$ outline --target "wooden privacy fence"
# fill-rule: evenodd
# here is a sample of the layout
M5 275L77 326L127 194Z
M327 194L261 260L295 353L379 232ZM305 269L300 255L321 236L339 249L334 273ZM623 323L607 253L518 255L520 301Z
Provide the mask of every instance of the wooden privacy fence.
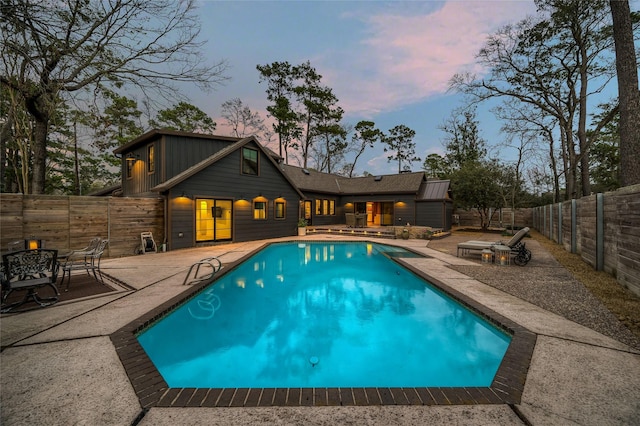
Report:
M519 228L527 226L531 227L531 208L525 208L514 209L508 208L502 208L494 211L489 225L490 227L501 228L508 228L512 226ZM459 226L463 227L467 226L476 227L480 226L481 221L477 210L468 210L456 209L454 213L453 224Z
M640 185L634 185L612 192L602 193L533 209L533 227L548 238L564 246L567 251L580 254L583 260L598 270L603 270L615 276L619 284L640 295Z
M34 237L42 239L46 248L58 249L61 253L86 246L93 236L111 240L105 254L109 257L117 257L133 255L140 244L140 232L151 231L158 246L164 241L164 200L159 198L137 198L35 195L7 194L2 193L0 197L0 240L2 251L6 251L8 242Z

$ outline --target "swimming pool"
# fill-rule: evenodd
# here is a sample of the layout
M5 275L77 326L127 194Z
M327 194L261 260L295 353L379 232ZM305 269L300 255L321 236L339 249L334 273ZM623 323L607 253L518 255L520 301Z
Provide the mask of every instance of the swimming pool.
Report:
M137 335L138 340L168 385L173 388L239 388L400 387L473 387L490 386L512 338L391 259L412 254L391 246L364 242L336 243L295 242L272 244L223 275L197 295Z

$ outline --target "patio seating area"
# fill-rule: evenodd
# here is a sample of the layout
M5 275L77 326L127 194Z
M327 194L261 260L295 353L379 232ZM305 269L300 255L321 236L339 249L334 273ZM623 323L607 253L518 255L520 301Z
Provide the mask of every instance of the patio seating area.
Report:
M526 241L534 256L526 268L485 265L477 258L458 258L455 254L457 243L465 240L456 236L436 241L369 238L373 241L401 246L423 253L429 257L402 259L410 266L424 271L434 278L526 328L538 336L520 402L514 405L481 403L469 395L468 401L448 401L447 405L424 405L420 400L392 406L340 406L340 402L325 407L226 407L222 408L199 406L198 400L175 394L175 401L181 401L182 408L153 406L144 410L131 384L132 378L127 376L110 338L111 333L189 289L183 282L189 267L199 260L214 256L225 266L232 264L268 241L259 241L103 260L102 270L111 277L130 286L100 296L67 303L61 301L47 308L2 316L0 337L2 341L0 387L2 394L1 424L102 424L173 425L202 424L241 425L294 424L319 425L347 423L396 425L417 424L456 424L475 425L498 424L633 424L640 414L640 344L624 333L625 328L588 297L561 267L534 241ZM345 241L349 236L332 233L312 235L294 240L312 240ZM575 310L600 319L586 327L569 318ZM561 307L556 312L543 307L531 296L543 298L545 294Z

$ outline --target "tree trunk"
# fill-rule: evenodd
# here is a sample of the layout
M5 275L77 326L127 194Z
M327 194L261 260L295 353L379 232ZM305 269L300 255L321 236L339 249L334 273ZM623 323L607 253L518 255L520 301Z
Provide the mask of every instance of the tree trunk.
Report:
M579 142L580 152L580 165L581 187L581 196L588 196L591 192L589 162L590 155L589 152L589 147L587 139L586 125L587 117L587 86L589 81L587 68L588 56L584 43L580 43L580 56L581 60L580 73L580 78L581 82L580 87L579 110L579 125L577 134Z
M32 178L31 192L34 194L44 194L45 190L46 162L47 136L48 134L49 118L36 118L34 133L34 139L32 147L33 153Z
M620 154L621 186L627 186L640 183L640 139L640 95L638 81L638 76L631 19L630 9L628 0L610 0L610 4L613 21L613 27L616 55L616 63L619 95L620 113L619 131L620 135Z

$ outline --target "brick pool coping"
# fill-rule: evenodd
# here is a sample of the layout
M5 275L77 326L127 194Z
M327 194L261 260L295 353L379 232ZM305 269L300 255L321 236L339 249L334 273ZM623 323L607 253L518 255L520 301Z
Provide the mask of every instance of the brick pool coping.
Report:
M277 406L355 406L378 405L461 405L484 404L520 404L529 366L537 337L534 333L444 284L399 258L392 258L449 296L511 335L512 339L490 387L424 387L390 388L380 387L358 388L170 388L137 340L136 335L150 325L204 290L213 280L191 286L191 290L177 296L162 304L110 335L111 340L143 408L160 407L254 407ZM218 276L223 275L266 246L264 245L225 267Z

